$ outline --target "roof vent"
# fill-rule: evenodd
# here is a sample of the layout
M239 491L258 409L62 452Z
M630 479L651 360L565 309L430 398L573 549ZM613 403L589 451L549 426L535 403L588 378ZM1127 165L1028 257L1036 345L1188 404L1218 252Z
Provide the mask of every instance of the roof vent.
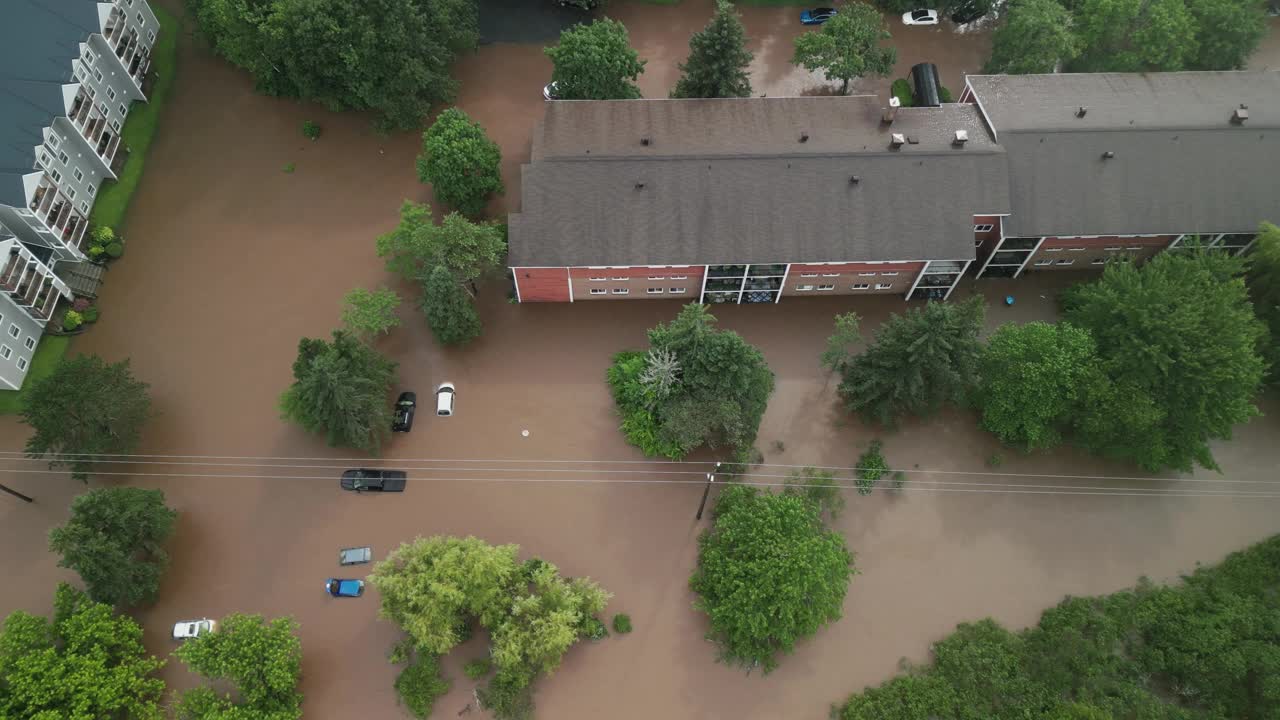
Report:
M1084 106L1079 106L1075 113L1075 117L1080 118L1084 118L1087 113L1087 108Z
M905 135L900 133L893 133L891 136L891 148L895 149L899 148L906 143Z
M852 175L849 179L849 183L852 185L856 185L860 183L860 176Z
M1241 104L1239 108L1235 109L1232 115L1231 121L1233 124L1240 125L1244 124L1247 120L1249 116L1247 105Z
M896 118L897 109L901 106L901 102L898 97L894 96L889 98L889 103L888 107L884 109L882 116L882 122L885 124L892 124Z
M809 140L809 136L807 132L801 132L799 139L799 143L805 143Z
M966 130L956 130L954 136L953 141L953 145L959 147L963 147L968 140L968 135Z
M641 182L637 182L634 187L637 191L643 190L645 187L645 183Z
M1102 159L1111 159L1115 157L1115 153L1112 151L1105 151L1102 155Z
M647 146L651 145L651 141L649 137L642 137L640 141L641 145L643 146Z

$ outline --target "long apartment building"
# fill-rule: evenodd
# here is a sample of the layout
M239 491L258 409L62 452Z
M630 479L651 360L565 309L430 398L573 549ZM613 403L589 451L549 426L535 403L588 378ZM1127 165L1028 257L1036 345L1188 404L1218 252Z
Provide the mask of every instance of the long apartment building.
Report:
M1210 72L1206 73L969 76L959 103L899 109L873 96L694 100L552 101L534 133L531 162L522 167L522 209L509 217L510 267L520 302L673 297L711 303L779 302L785 297L830 294L897 294L909 299L946 299L964 274L992 277L1095 267L1116 256L1140 260L1194 238L1232 253L1247 250L1261 221L1280 219L1280 194L1272 177L1280 156L1280 72Z
M35 347L60 298L72 300L71 289L57 276L73 264L86 261L88 219L96 194L104 181L115 180L128 150L121 143L121 131L133 101L147 101L151 50L161 26L145 0L6 0L0 32L0 388L20 389Z

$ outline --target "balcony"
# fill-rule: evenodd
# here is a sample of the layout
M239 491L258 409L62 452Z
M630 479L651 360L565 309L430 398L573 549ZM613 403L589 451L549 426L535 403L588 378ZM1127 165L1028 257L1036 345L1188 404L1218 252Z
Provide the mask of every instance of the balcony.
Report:
M70 297L70 292L63 283L54 276L51 270L15 241L11 240L6 243L8 250L3 269L0 269L0 290L7 294L15 303L24 308L31 317L42 324L50 318L60 297Z
M112 132L101 132L95 150L103 159L110 166L118 148L120 140L120 136Z
M150 53L149 48L143 47L140 52L136 53L129 66L129 73L140 86L150 66Z
M74 207L73 202L60 192L47 176L40 181L29 207L49 230L53 232L68 247L81 251L87 226L87 220Z

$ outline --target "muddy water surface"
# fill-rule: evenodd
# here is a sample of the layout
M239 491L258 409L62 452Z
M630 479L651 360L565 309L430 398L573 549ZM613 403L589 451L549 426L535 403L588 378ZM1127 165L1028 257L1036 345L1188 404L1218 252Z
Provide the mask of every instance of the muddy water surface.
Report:
M412 290L387 276L372 250L374 236L394 226L401 201L431 199L413 173L417 134L376 135L365 118L255 95L248 78L186 43L181 74L129 218L129 256L112 268L102 296L103 320L73 350L133 360L136 374L151 384L157 411L142 452L310 458L265 468L231 458L196 466L141 464L108 468L94 483L125 482L161 487L182 514L159 604L139 612L152 651L169 653L168 629L176 620L238 611L295 616L301 624L306 718L401 718L385 656L397 632L376 616L377 596L337 602L321 593L339 547L372 544L378 557L417 534L473 534L553 560L568 574L593 576L616 595L609 611L631 613L636 632L576 648L537 694L540 718L823 718L830 701L892 675L901 656L917 660L957 622L990 614L1013 625L1024 625L1064 595L1113 591L1144 573L1164 579L1277 530L1275 499L1080 496L975 493L1024 483L1185 488L1175 481L1054 481L1033 477L1039 472L1128 475L1133 471L1070 453L1005 460L1005 476L934 476L994 486L937 485L897 496L852 497L839 523L860 564L841 621L801 647L764 679L717 665L687 588L700 527L693 517L702 486L655 481L699 479L706 468L646 463L621 441L601 376L612 352L643 343L643 329L678 312L669 301L513 307L491 286L481 300L486 336L465 350L439 350L411 303L402 308L403 325L380 345L400 363L401 386L426 396L443 379L459 386L458 415L445 421L422 415L413 433L393 439L385 456L420 479L400 496L354 497L337 491L337 473L358 460L278 421L276 405L300 336L323 336L336 325L341 295L351 287L389 284L412 298ZM856 309L868 330L903 303L891 298L830 298L715 309L724 324L760 346L779 378L759 438L770 464L851 465L872 437L883 437L890 465L904 469L981 470L997 446L958 410L886 434L845 418L816 359L835 313ZM460 62L461 104L503 145L508 194L494 204L495 212L518 205L518 175L550 66L536 46L490 45ZM22 474L12 465L4 482L39 496L35 507L0 499L0 540L11 550L0 561L7 582L0 609L47 609L55 580L69 577L43 549L48 528L65 520L67 502L81 487L65 477ZM664 95L689 34L704 23L710 4L690 2L676 7L613 5L651 64L643 82L647 96ZM805 87L786 66L794 11L743 8L760 64L758 91ZM1219 452L1227 479L1262 481L1280 476L1275 403ZM1072 276L1059 274L1010 283L968 284L961 292L982 292L992 299L989 322L1053 317L1052 293ZM475 646L450 657L454 690L437 705L436 717L450 717L472 701L459 665L482 650ZM9 420L0 425L0 450L20 449L24 431ZM308 143L298 132L304 118L324 126L322 140ZM163 675L176 688L194 682L173 662ZM632 461L626 464L537 463L564 459ZM1008 292L1018 297L1012 309L995 303Z

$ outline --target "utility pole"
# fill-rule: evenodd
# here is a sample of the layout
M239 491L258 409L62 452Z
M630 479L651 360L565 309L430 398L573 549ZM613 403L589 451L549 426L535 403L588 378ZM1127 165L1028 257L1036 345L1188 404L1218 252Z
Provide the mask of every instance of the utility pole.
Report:
M711 487L714 482L716 472L718 472L722 462L716 462L715 469L711 472L706 474L707 481L704 490L696 516L696 520L701 520Z
M29 497L2 484L0 484L0 491L2 491L20 499L28 503L32 503L34 502L33 498Z

